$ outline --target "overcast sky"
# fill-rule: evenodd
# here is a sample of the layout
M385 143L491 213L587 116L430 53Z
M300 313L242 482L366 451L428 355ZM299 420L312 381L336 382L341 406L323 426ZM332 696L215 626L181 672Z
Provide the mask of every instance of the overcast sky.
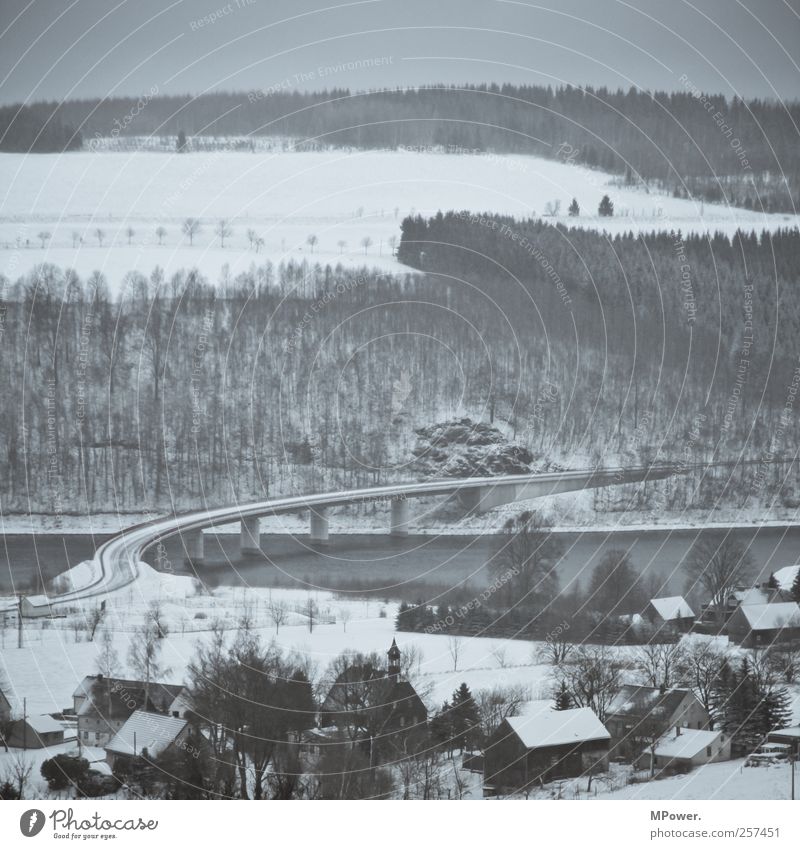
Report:
M681 75L700 88L729 95L798 98L800 89L800 0L541 0L537 2L502 0L361 0L333 5L313 0L81 0L0 0L0 101L7 102L142 94L156 89L159 93L196 93L216 89L347 87L353 89L449 82L518 82L555 85L565 83L682 90Z

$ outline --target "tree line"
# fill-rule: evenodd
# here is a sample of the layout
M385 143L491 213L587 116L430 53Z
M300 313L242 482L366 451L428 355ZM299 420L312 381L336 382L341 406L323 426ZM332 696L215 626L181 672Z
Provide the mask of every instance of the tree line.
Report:
M543 156L611 171L631 183L651 182L683 194L776 211L792 211L797 207L800 166L797 151L797 127L800 123L800 103L741 99L690 91L661 92L568 86L488 85L442 85L355 92L342 88L310 92L286 91L216 92L198 96L149 96L144 106L135 98L111 98L34 104L1 113L0 130L8 130L29 150L32 127L53 121L90 136L129 135L280 136L293 138L302 150L341 146L364 149L439 148L453 152L489 151Z

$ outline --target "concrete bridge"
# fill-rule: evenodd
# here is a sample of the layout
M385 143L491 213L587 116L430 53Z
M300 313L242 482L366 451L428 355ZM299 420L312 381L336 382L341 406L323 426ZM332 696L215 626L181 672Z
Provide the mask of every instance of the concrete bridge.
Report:
M140 562L145 551L162 540L180 533L188 561L202 563L204 556L203 529L240 522L240 549L243 554L259 552L259 518L307 511L309 518L309 542L323 546L329 538L328 515L332 507L389 501L391 505L389 532L395 536L407 536L411 520L410 499L437 496L457 497L467 510L479 514L505 504L566 492L629 483L660 480L690 470L689 466L655 465L639 467L564 471L547 473L437 480L281 498L248 504L205 509L158 519L131 527L109 539L98 548L93 559L82 565L87 577L71 590L56 597L41 596L26 598L23 605L25 616L47 616L54 605L61 605L100 595L127 585L136 579Z

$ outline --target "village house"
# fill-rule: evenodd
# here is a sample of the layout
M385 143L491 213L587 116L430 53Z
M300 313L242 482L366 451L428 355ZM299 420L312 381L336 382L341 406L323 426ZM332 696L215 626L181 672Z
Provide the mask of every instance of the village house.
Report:
M525 792L552 780L579 776L607 770L610 734L590 708L578 708L559 711L554 709L551 701L527 702L520 715L506 718L488 740L484 753L484 794L489 795Z
M48 715L28 716L23 719L19 719L11 723L6 740L9 747L28 749L37 749L58 745L64 742L64 730L63 725Z
M731 738L719 730L695 729L677 725L659 739L654 746L650 747L639 756L636 765L639 769L649 769L662 774L687 772L696 766L717 761L729 760L731 756Z
M695 615L693 610L682 596L651 598L642 616L657 630L673 630L680 633L688 632L694 623Z
M73 705L77 720L78 738L83 745L104 746L117 733L136 710L145 710L184 719L189 706L184 686L152 682L148 687L144 682L126 679L104 678L101 674L85 677L73 694Z
M611 735L611 757L632 760L640 754L649 742L665 734L668 729L677 727L699 730L708 728L710 721L708 713L690 688L665 689L636 685L624 685L610 704L605 723Z
M770 604L787 600L783 591L777 587L770 587L767 582L754 586L738 586L729 591L726 595L722 613L723 625L727 626L730 620L739 608L745 606ZM713 628L719 628L716 605L709 600L701 605L700 622Z
M152 762L171 747L187 747L191 731L191 725L187 719L163 714L136 710L105 746L106 761L115 774L127 774L135 763Z
M386 670L371 667L351 666L342 673L330 688L320 709L320 725L322 729L334 727L347 731L352 739L361 738L369 743L370 752L380 758L382 752L403 748L403 738L427 726L428 710L412 684L401 677L401 653L394 639L388 653L388 666Z
M795 602L777 602L769 604L743 604L732 614L728 622L727 629L729 636L745 648L750 648L800 640L800 606Z

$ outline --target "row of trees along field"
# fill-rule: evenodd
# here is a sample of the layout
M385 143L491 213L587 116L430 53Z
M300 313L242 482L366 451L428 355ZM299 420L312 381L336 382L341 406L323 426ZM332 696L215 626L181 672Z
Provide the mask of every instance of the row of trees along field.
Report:
M127 275L116 298L99 272L85 279L47 264L13 282L0 280L5 299L0 390L11 402L0 408L0 474L5 510L69 511L184 507L415 477L416 430L459 413L493 423L533 453L535 464L605 462L611 451L622 461L760 458L766 452L789 463L799 434L790 402L796 352L798 297L793 281L800 242L798 233L684 239L696 307L692 325L688 320L673 236L618 237L527 222L514 222L551 261L569 301L540 263L511 239L452 214L403 223L402 261L418 266L424 244L424 273L404 277L304 264L263 265L213 285L196 271ZM791 504L798 481L780 464L758 473L743 467L706 491L709 504ZM698 487L674 483L657 509L697 506ZM746 371L739 369L744 342L749 343Z
M112 132L130 135L197 134L224 136L269 135L295 138L302 150L338 145L372 150L437 146L452 152L489 151L556 157L617 173L632 182L647 181L699 197L772 210L794 211L800 197L800 160L797 142L800 102L728 99L721 95L694 96L690 91L654 92L621 89L500 85L431 86L418 88L356 92L337 88L315 92L280 91L218 92L197 96L153 97L142 103L135 98L109 98L16 106L0 114L0 132L8 131L4 149L31 150L40 128L54 124L74 127L86 137L109 136ZM57 138L52 149L62 149Z

